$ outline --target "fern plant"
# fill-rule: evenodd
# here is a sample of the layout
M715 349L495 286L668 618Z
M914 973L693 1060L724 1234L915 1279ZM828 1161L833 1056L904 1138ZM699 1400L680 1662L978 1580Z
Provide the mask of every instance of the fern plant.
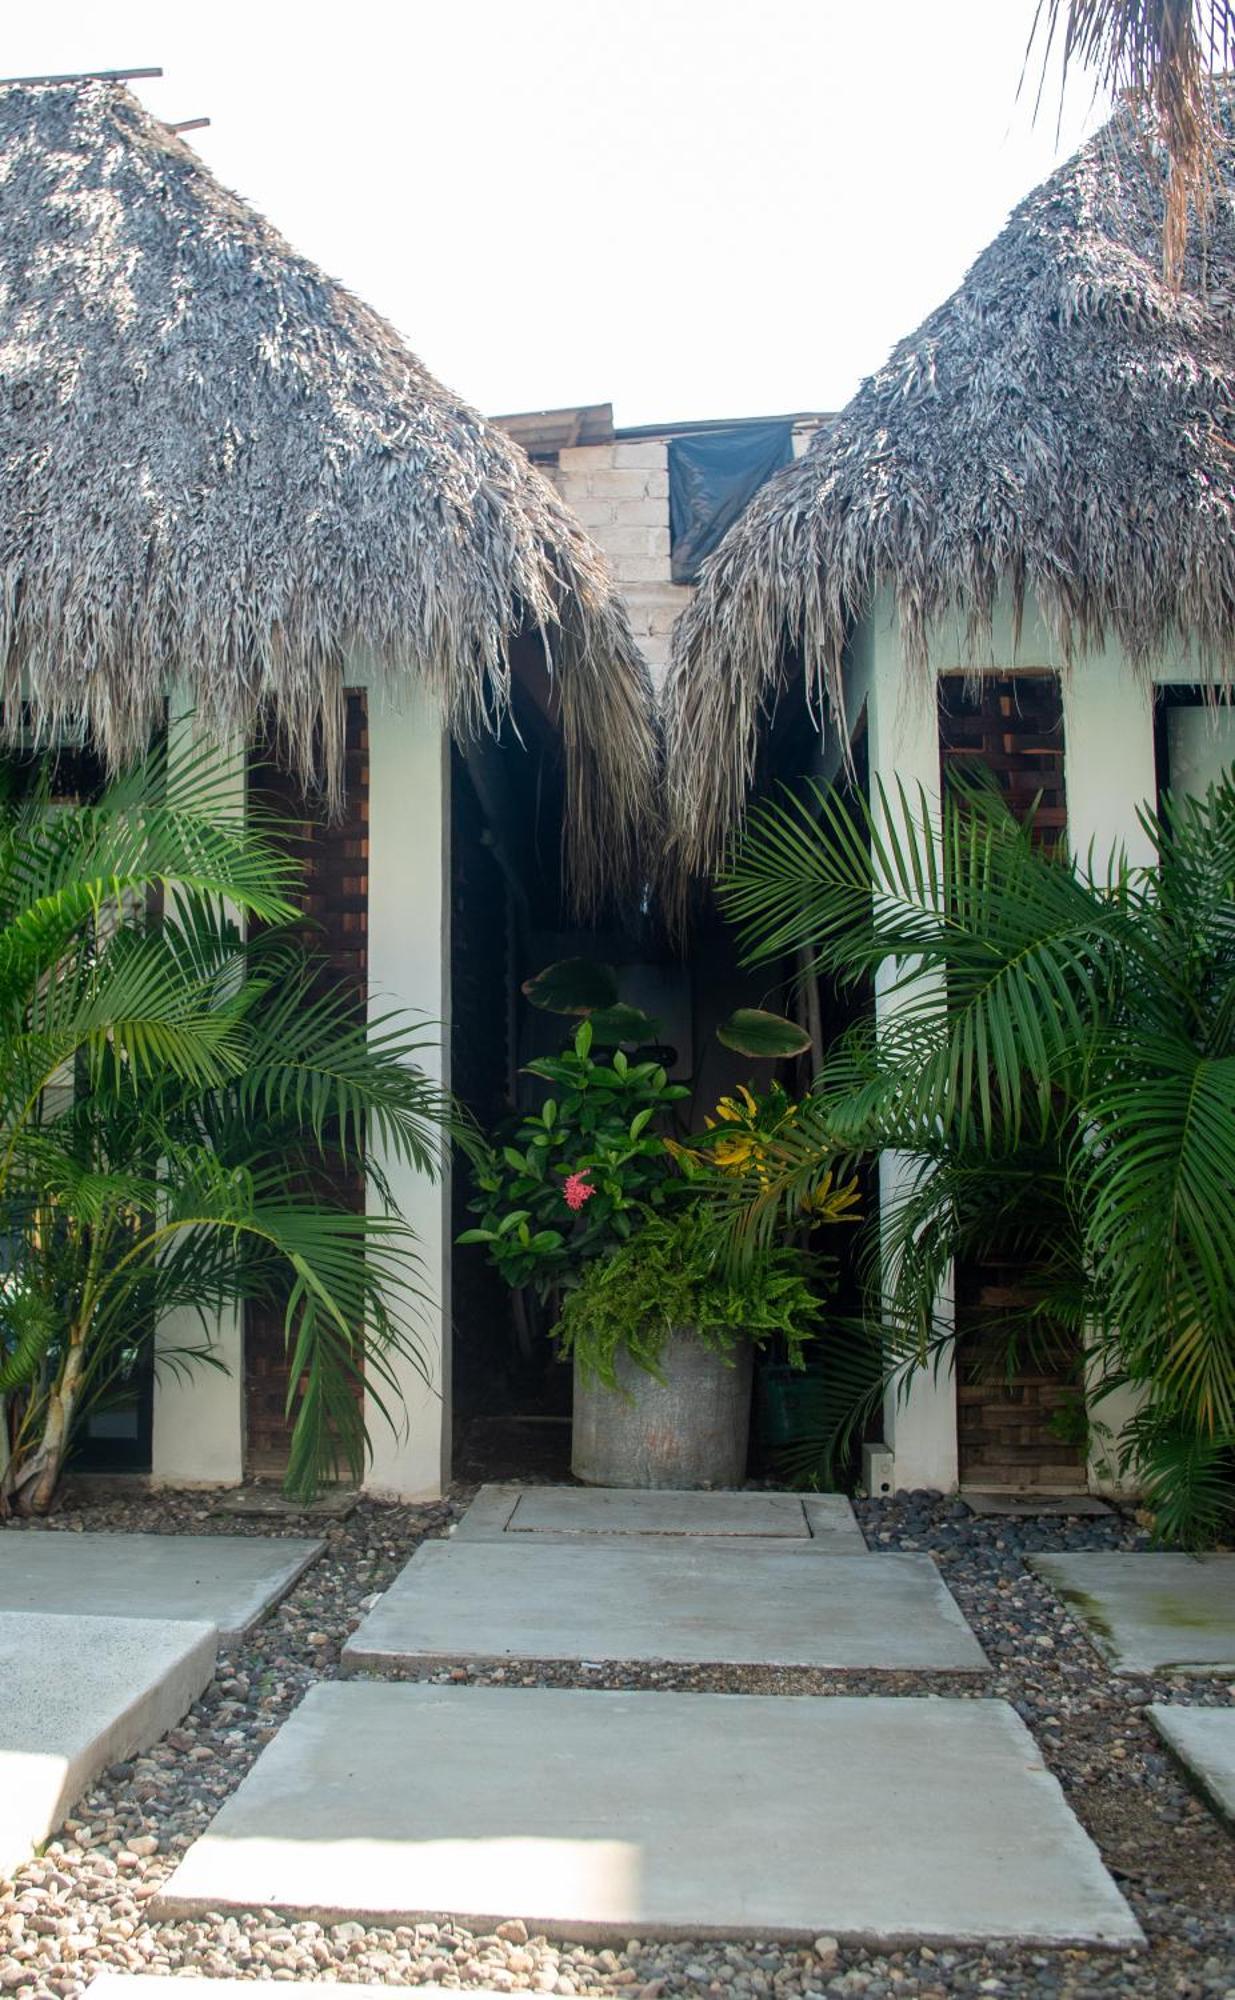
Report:
M815 1332L821 1307L820 1291L809 1283L811 1264L801 1252L785 1248L765 1250L737 1268L728 1260L712 1214L694 1200L674 1211L649 1213L631 1238L609 1254L590 1263L576 1286L567 1293L554 1332L562 1355L576 1358L584 1374L615 1390L619 1386L618 1365L622 1356L659 1379L665 1347L673 1333L689 1330L707 1347L727 1358L743 1343L761 1347L774 1339L783 1342L791 1367L803 1367L802 1348Z

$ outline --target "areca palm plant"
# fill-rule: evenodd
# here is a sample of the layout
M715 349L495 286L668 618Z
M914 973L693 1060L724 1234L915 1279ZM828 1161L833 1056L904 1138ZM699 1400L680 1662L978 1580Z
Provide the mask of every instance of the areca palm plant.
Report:
M229 761L210 751L174 760L158 753L91 803L55 803L46 773L0 800L0 1511L43 1511L50 1503L80 1419L170 1318L197 1331L159 1357L172 1367L218 1365L213 1334L221 1310L251 1298L279 1304L289 1353L290 1491L305 1497L340 1469L359 1474L367 1438L358 1381L394 1421L395 1362L418 1356L419 1269L414 1235L394 1204L379 1161L400 1160L436 1173L449 1109L418 1063L425 1030L395 1015L369 1025L291 937L293 876L273 827L239 811ZM378 1198L357 1215L338 1189L361 1163Z
M871 1321L885 1350L884 1380L940 1363L952 1330L936 1306L953 1258L1012 1253L1031 1275L1023 1300L1004 1328L1009 1341L1035 1341L1063 1324L1076 1330L1096 1399L1122 1383L1139 1389L1140 1411L1120 1445L1125 1467L1136 1464L1164 1536L1184 1540L1215 1532L1235 1495L1235 910L1235 785L1229 776L1202 800L1183 799L1142 814L1154 863L1130 868L1117 852L1098 870L1045 848L990 786L968 784L938 807L900 794L855 807L820 789L754 812L720 892L752 964L805 950L814 973L880 987L881 1021L866 1020L841 1037L793 1128L778 1141L776 1173L746 1194L745 1227L768 1233L801 1208L823 1179L880 1152L901 1156L866 1252L876 1289Z

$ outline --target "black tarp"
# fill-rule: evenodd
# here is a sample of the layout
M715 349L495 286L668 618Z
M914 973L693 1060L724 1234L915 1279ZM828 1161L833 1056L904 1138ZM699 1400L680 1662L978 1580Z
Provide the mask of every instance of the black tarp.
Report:
M696 580L702 561L717 545L763 483L792 459L792 423L781 421L746 424L672 438L668 445L672 581L685 584Z

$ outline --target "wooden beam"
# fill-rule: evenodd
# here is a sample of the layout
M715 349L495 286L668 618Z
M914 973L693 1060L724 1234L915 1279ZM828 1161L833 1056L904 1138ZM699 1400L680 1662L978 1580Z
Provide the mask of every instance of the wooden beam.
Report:
M0 78L0 86L21 84L30 85L64 84L98 80L103 81L121 81L162 78L164 74L162 67L146 67L73 73L26 76Z

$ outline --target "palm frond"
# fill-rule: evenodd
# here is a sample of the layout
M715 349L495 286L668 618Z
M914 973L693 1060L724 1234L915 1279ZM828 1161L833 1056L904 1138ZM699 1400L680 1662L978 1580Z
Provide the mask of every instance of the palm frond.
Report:
M1163 269L1169 284L1179 287L1191 213L1203 221L1214 197L1214 113L1211 91L1213 72L1229 69L1235 54L1235 4L1230 0L1038 0L1030 43L1042 49L1043 79L1054 47L1060 48L1064 81L1074 69L1086 69L1111 96L1129 98L1146 114L1154 135L1164 148L1168 164L1163 235Z

